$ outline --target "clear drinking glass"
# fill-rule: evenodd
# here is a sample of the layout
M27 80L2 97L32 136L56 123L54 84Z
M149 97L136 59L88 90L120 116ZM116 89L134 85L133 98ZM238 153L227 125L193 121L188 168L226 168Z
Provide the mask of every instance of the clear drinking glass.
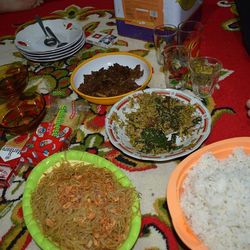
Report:
M0 98L2 98L7 100L12 99L16 97L18 98L21 95L27 84L28 78L28 69L27 65L23 65L23 64L19 62L14 63L2 65L0 67Z
M199 55L201 38L202 37L203 25L202 23L197 21L189 20L190 21L181 22L178 26L177 44L186 46L190 51L191 55L191 57L195 57Z
M167 88L171 88L180 89L185 88L185 86L188 81L189 77L189 59L190 55L189 51L185 46L179 45L174 45L169 47L164 50L164 68L163 66L165 77L166 86Z
M157 62L161 65L163 64L164 58L163 60L163 55L164 49L177 43L177 27L173 25L169 24L163 24L155 27L153 32L154 38L154 43L156 51Z
M190 72L192 88L194 93L198 96L202 98L208 97L209 96L213 94L214 88L218 81L219 80L220 72L222 68L222 64L218 59L210 57L197 57L190 60Z

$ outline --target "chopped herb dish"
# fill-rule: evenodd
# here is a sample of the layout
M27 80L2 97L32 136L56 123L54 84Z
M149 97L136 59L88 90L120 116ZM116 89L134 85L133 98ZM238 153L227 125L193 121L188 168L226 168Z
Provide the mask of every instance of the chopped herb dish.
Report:
M157 154L167 152L178 149L178 147L176 143L177 137L183 138L191 136L196 126L201 121L201 117L195 113L196 107L190 104L186 104L179 100L169 96L163 96L156 93L144 93L137 96L136 99L131 99L130 102L132 112L125 114L126 119L121 125L125 127L125 132L130 139L131 145L136 149L144 153Z

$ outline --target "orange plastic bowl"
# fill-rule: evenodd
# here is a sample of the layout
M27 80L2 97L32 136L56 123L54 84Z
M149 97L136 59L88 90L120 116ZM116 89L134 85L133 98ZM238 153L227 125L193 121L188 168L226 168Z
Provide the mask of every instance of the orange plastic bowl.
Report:
M224 159L228 157L232 152L234 148L240 147L244 149L246 153L250 153L250 137L240 137L236 138L228 139L211 144L200 149L190 155L181 162L175 169L172 173L169 180L167 188L167 200L168 206L172 219L174 227L177 233L182 240L190 249L195 250L206 250L208 249L204 244L194 233L190 227L187 221L180 205L180 198L183 191L183 182L186 177L188 172L204 153L208 152L212 152L216 158L220 159Z
M83 62L76 67L71 76L70 81L72 89L80 96L85 99L93 103L107 105L113 104L125 96L130 94L136 91L144 89L148 84L152 76L152 67L148 61L142 57L136 55L131 53L125 52L113 52L111 53L105 53L99 54ZM100 97L90 96L83 93L78 90L79 86L84 82L84 75L89 74L93 71L97 71L104 67L106 69L113 64L117 63L121 65L126 66L133 68L139 64L144 72L142 77L136 80L137 85L138 83L138 88L133 91L120 95L116 96L108 97Z

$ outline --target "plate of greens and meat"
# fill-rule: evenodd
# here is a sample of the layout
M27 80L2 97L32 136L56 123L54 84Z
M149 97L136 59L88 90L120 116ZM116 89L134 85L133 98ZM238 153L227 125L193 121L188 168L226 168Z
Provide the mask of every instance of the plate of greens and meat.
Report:
M169 89L160 89L153 88L135 92L123 98L113 105L106 117L105 126L106 132L111 143L126 155L142 160L157 161L165 161L178 158L188 154L199 148L208 136L211 129L211 116L208 110L201 101L192 95L179 90Z

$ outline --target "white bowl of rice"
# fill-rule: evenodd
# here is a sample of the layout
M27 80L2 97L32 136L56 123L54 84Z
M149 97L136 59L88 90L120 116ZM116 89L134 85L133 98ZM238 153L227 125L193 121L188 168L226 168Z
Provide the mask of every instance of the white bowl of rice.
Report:
M249 235L250 229L250 165L250 137L238 137L217 142L204 147L190 155L179 164L173 172L170 177L167 189L167 198L168 206L176 232L185 244L191 249L231 250L236 249L250 249L250 239Z

